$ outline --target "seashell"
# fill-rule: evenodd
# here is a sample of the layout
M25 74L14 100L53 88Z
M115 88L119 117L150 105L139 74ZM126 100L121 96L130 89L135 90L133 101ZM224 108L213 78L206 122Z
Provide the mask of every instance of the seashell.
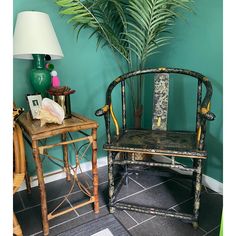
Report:
M65 113L63 109L59 104L52 100L48 98L44 98L42 101L42 106L39 110L39 112L37 116L35 117L38 119L40 119L41 123L41 127L47 123L53 123L62 124L65 117Z

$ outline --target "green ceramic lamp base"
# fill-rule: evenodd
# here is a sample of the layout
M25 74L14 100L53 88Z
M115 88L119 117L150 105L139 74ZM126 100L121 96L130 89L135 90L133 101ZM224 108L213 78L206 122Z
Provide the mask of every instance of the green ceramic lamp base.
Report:
M30 80L32 85L36 92L41 93L42 97L44 97L47 95L47 91L51 86L51 77L50 73L45 67L45 63L44 59L45 55L41 54L33 54L34 62L34 67L31 71L30 76Z

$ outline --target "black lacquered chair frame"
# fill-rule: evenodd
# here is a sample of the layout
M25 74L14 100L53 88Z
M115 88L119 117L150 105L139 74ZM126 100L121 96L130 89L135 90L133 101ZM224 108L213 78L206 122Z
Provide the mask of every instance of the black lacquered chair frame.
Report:
M212 95L212 87L211 83L207 77L197 72L189 70L176 68L152 68L131 72L120 76L110 83L106 92L106 103L104 107L97 110L95 114L98 116L104 115L106 131L107 141L104 145L104 149L108 154L108 174L109 196L109 204L110 212L113 213L116 207L118 209L129 210L144 213L173 217L192 222L194 227L198 226L200 199L202 180L202 160L207 159L207 152L205 149L206 125L206 121L214 120L215 116L210 110L210 102ZM127 129L126 92L125 88L127 79L132 78L136 79L139 76L147 74L160 74L162 73L186 75L197 80L196 127L194 132L184 131L178 132L174 131L152 130L131 130ZM136 204L128 204L115 199L123 183L127 181L127 171L118 184L114 185L114 165L125 166L136 165L160 167L188 171L192 171L193 188L193 195L194 201L192 214L176 212L166 209L140 206ZM111 97L113 89L119 84L121 85L122 122L121 130L119 128L118 123L113 111ZM143 160L135 160L131 153L141 153L167 157L172 157L172 163L157 162L151 159L148 162ZM193 159L193 166L189 167L181 164L175 161L175 157L184 157ZM116 135L113 135L111 131L111 117L116 127ZM205 86L205 94L203 98L202 84ZM153 143L153 140L163 140L158 142ZM171 140L177 140L173 143Z

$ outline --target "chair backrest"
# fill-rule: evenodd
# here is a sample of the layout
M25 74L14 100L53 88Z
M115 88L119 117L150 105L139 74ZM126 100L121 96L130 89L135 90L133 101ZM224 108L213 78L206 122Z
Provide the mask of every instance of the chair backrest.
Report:
M16 122L19 116L23 113L24 109L22 108L17 108L17 107L15 103L13 103L13 193L15 193L19 188L24 180L26 172L26 170L25 149L24 144L22 131L20 127Z
M26 171L26 170L25 149L24 144L22 131L19 125L16 123L13 129L13 165L14 169L13 178L13 193L15 193L19 188L23 182L25 177Z
M154 80L153 99L153 103L152 128L154 130L167 130L168 111L169 95L169 74L167 73L162 73L155 75Z
M132 78L136 80L140 76L142 76L142 80L147 79L153 78L153 76L143 76L150 74L154 75L154 100L153 109L152 128L155 129L166 130L167 124L167 117L168 103L164 102L168 100L169 83L169 79L172 79L172 75L176 74L183 75L187 78L193 78L197 81L196 96L196 120L195 131L198 132L202 127L204 130L200 130L201 136L205 133L205 119L213 120L215 116L210 111L210 102L212 94L212 87L211 83L207 77L197 72L189 70L176 68L154 68L150 69L147 69L130 72L120 76L110 83L107 89L106 94L106 105L102 108L96 111L97 116L104 115L105 119L107 134L108 144L110 141L111 136L110 129L110 117L113 120L116 127L116 132L118 136L120 134L118 122L115 115L113 111L111 95L115 87L119 84L121 85L121 113L122 117L121 122L121 133L127 129L127 105L126 103L127 99L126 84L127 80ZM162 111L161 115L159 115L160 105L161 102L165 105L161 107ZM205 87L205 95L203 96L203 84Z

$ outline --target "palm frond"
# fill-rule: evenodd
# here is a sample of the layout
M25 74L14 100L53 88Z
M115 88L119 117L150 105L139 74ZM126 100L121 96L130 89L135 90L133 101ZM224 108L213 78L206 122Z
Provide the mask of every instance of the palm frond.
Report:
M181 14L177 13L177 9L192 10L187 4L191 1L189 0L146 0L142 1L138 0L130 0L128 10L129 14L129 18L127 19L128 31L125 35L127 39L125 40L130 43L129 47L139 59L142 65L146 58L153 54L155 50L164 45L166 45L170 37L166 37L162 34L170 28L173 24L177 18L181 17Z
M192 11L192 7L188 5L194 1L190 0L128 0L130 1L122 0L56 0L56 4L61 7L59 14L69 16L68 23L73 23L74 27L77 31L77 36L79 35L82 29L91 28L93 30L90 37L97 35L97 47L108 45L108 46L116 51L130 63L131 63L132 53L138 58L139 64L141 64L160 47L167 44L170 37L166 37L166 35L177 18L182 18L181 10L188 11Z
M89 37L97 36L97 48L100 47L108 46L114 51L119 53L126 61L128 66L142 69L150 56L159 52L159 48L169 43L170 39L171 29L177 18L183 18L183 12L193 12L191 4L194 0L108 0L55 0L55 2L60 8L59 14L69 17L67 22L73 24L74 29L77 30L77 38L82 30L88 28L93 29ZM142 87L143 83L141 77L136 83L130 86L132 90L132 97L136 102L135 106L142 104L141 103Z
M121 28L117 29L119 25L119 27L123 26L124 15L121 10L122 7L118 5L119 1L111 0L106 1L102 0L91 1L87 0L88 1L72 0L57 0L56 4L61 7L59 14L64 15L70 16L67 23L72 23L77 27L73 27L78 29L79 34L83 28L91 27L97 34L98 38L98 46L102 40L105 40L111 48L117 51L121 55L128 61L129 61L127 49L121 44L124 42L118 39L123 36L120 34ZM122 24L114 24L114 19L118 23L119 18ZM115 7L108 7L108 3L113 4ZM118 11L114 11L114 8L120 10ZM120 14L118 19L117 14ZM122 15L123 19L120 19Z

